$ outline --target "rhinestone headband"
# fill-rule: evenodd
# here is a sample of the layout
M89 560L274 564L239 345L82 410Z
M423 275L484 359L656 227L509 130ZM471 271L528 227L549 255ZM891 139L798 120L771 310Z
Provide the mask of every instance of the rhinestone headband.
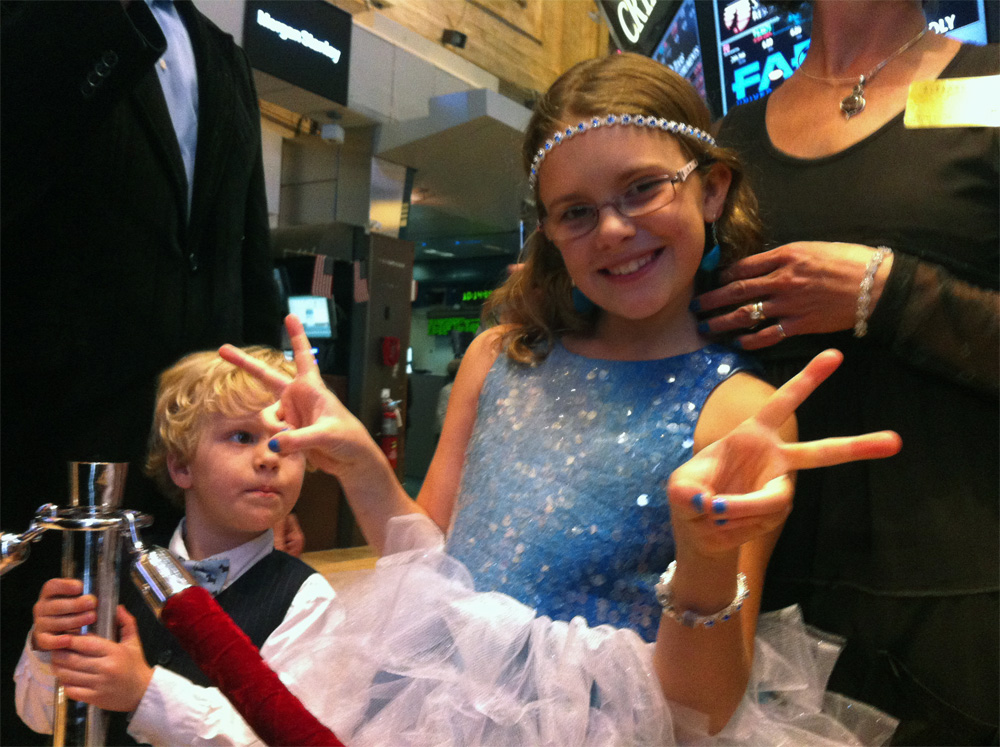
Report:
M648 115L617 114L609 114L601 117L596 116L553 134L538 151L532 161L529 177L529 189L534 191L539 167L551 149L565 140L599 127L617 125L629 125L641 127L656 128L671 134L690 137L712 146L716 145L715 139L707 133L690 125Z

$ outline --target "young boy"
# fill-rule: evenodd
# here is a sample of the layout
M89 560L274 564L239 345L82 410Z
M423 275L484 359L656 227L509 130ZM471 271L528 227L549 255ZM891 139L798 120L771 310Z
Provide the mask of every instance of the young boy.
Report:
M208 568L191 570L259 649L265 662L293 647L310 647L313 633L330 613L334 592L323 578L299 560L274 549L272 527L285 519L299 496L306 464L301 454L278 455L267 447L276 430L266 424L261 412L274 398L258 381L210 351L189 355L161 374L146 469L172 499L183 503L185 514L168 547L187 564L203 560ZM28 726L41 733L52 732L55 680L58 676L68 698L112 710L107 743L191 744L196 742L247 745L259 740L221 692L214 688L147 607L129 581L122 584L122 602L117 615L119 641L74 634L82 626L96 622L96 597L84 595L79 580L58 578L47 581L34 608L34 625L15 673L18 713ZM250 355L295 373L281 352L261 347L245 348ZM309 683L285 681L293 691Z

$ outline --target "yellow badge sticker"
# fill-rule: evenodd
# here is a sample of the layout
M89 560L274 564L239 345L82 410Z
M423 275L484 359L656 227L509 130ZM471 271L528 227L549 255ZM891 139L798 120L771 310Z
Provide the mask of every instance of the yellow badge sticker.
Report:
M903 124L908 128L959 127L967 126L1000 127L1000 76L985 76L981 77L917 81L910 85Z

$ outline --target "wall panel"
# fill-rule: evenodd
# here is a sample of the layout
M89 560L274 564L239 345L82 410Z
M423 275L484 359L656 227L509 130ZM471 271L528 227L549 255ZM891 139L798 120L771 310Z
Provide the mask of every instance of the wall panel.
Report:
M544 91L556 77L576 62L605 54L608 50L607 29L596 10L593 0L389 0L377 11L361 0L333 0L334 4L352 13L357 24L373 26L375 14L379 14L438 44L444 29L455 29L467 35L467 43L463 49L447 47L450 51L514 86L530 92Z

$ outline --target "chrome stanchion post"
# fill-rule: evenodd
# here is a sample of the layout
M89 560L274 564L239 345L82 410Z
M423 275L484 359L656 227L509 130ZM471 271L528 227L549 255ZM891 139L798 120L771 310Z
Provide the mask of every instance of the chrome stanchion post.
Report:
M84 594L94 594L97 600L97 621L81 629L81 634L91 633L107 639L114 639L120 568L121 517L117 510L120 506L128 467L126 463L71 462L69 466L70 506L51 527L63 529L62 577L81 579ZM62 684L57 684L54 746L81 745L96 747L106 743L107 713L100 708L66 698Z
M158 612L154 599L162 600L194 579L162 547L147 551L138 536L137 529L151 524L151 517L134 511L120 511L128 463L71 462L69 466L70 506L65 509L49 503L40 507L28 530L19 535L4 533L0 536L0 576L26 560L30 547L47 529L62 531L62 577L80 579L84 594L94 594L97 600L97 619L93 624L81 627L80 633L115 640L123 533L137 566L142 565L158 572L133 570L134 577L148 603ZM63 686L57 682L53 730L53 747L100 747L106 743L108 713L100 708L66 698Z

